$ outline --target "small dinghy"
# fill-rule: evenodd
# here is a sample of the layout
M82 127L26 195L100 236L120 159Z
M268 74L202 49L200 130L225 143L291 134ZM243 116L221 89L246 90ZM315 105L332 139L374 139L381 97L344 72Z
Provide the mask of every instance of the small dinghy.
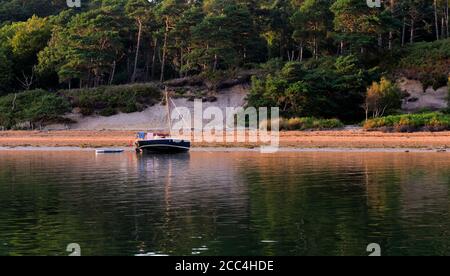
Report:
M125 151L122 149L99 149L95 151L97 152L95 153L100 154L107 154L118 153L122 153Z

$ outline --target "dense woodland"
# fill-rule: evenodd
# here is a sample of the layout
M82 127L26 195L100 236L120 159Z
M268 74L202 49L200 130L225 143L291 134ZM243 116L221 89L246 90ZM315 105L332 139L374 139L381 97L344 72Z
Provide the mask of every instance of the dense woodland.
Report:
M364 0L102 0L82 0L82 8L68 8L65 0L0 0L0 95L14 94L20 91L40 89L55 91L62 89L83 89L140 82L159 82L171 79L196 75L211 77L244 69L263 69L265 75L254 78L250 101L255 105L279 105L286 116L299 116L338 117L343 119L362 118L367 87L388 74L401 73L435 86L446 85L449 68L449 0L384 0L382 8L369 8Z

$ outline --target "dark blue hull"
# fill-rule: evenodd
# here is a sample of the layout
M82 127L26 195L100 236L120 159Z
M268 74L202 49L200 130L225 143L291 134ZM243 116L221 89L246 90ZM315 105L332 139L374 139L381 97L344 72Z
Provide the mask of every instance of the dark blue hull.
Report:
M169 139L155 139L153 140L140 140L136 142L136 146L138 151L142 152L155 153L181 153L190 151L191 143L185 140Z

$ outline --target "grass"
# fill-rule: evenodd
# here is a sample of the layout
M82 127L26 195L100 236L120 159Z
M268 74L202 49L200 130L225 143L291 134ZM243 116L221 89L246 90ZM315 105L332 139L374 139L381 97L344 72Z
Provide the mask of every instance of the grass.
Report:
M338 119L319 119L312 117L304 117L302 118L281 119L280 124L280 129L283 130L327 130L332 129L341 128L345 125Z
M443 131L450 130L450 115L438 112L429 112L431 113L414 114L410 114L389 116L367 120L364 124L364 128L367 130L377 130L388 131L403 132L426 131Z

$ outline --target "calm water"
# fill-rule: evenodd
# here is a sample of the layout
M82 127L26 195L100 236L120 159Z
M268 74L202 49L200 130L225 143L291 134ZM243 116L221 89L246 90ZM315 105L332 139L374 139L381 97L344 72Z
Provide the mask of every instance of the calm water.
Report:
M197 152L180 156L138 156L132 153L116 155L99 155L89 152L0 151L0 255L66 255L65 248L70 243L80 243L83 255L126 255L149 254L186 255L366 255L367 244L375 242L382 246L384 255L450 255L450 156L445 153L284 153L270 155L248 152L229 153L213 152Z

